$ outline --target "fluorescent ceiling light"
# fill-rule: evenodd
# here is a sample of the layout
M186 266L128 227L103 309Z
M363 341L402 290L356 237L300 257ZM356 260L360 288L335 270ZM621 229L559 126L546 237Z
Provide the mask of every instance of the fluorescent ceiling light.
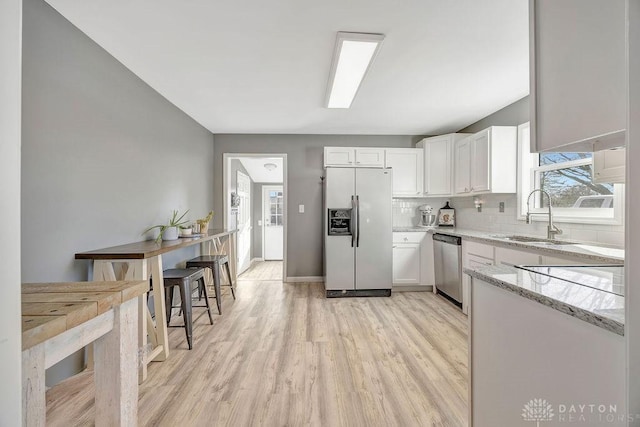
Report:
M338 32L336 40L331 71L327 90L326 103L327 108L350 108L354 98L384 38L383 34L373 34Z

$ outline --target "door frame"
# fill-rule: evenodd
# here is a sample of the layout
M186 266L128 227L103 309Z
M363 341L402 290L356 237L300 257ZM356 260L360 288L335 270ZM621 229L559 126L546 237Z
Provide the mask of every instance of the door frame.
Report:
M284 194L284 184L263 184L261 194L261 202L262 210L261 208L262 224L262 259L266 261L265 252L265 237L266 233L265 220L265 199L264 194L266 190L271 189L275 189L277 190L282 189L283 193L283 228L284 226L284 210L285 205ZM283 229L283 249L284 247L284 227ZM284 251L283 253L283 261L284 259Z
M283 160L283 180L282 184L283 190L283 204L285 208L283 211L283 224L284 228L283 233L283 276L283 282L287 282L288 236L288 218L289 214L288 197L288 162L286 153L223 153L223 226L226 230L228 226L228 203L229 205L228 184L230 181L230 163L231 159L237 159L245 157L280 158Z
M254 195L251 186L252 181L251 177L240 170L236 170L236 194L239 195L238 187L238 183L241 177L246 178L249 182L248 212L249 230L250 234L248 247L249 251L249 263L245 269L240 268L243 266L240 261L240 259L237 259L237 265L236 270L238 275L249 269L251 267L252 255L251 255L253 244L253 203L252 199ZM236 238L236 256L240 255L239 246L240 238Z

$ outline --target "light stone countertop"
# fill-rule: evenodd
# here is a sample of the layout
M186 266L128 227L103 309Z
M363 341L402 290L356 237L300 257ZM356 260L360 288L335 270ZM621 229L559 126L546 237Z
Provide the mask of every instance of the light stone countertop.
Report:
M504 265L498 266L489 266L471 269L465 268L463 272L485 282L539 303L617 334L624 335L624 297L613 293L566 281Z
M507 240L504 236L516 234L526 236L526 234L514 233L501 233L446 227L438 227L428 232L444 234L461 237L470 240L493 245L499 245L516 249L529 250L533 250L543 255L581 259L591 262L607 264L620 264L624 263L624 249L602 246L590 243L582 243L575 241L575 244L557 244L529 242L522 242ZM539 238L541 236L530 236Z

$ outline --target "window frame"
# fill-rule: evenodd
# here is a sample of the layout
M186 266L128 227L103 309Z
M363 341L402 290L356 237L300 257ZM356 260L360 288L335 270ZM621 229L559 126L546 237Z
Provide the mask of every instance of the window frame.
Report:
M539 165L539 153L531 153L527 133L530 128L530 121L517 126L518 161L517 174L517 220L526 221L526 199L532 190L540 187L535 185L540 173L550 171L589 164L593 165L593 157L589 159L580 159L559 163ZM613 184L613 215L605 215L605 208L559 208L553 207L553 216L554 222L611 225L619 225L623 224L624 200L624 184ZM530 220L538 222L547 222L549 218L539 215L533 215ZM530 213L548 213L548 208L532 208Z

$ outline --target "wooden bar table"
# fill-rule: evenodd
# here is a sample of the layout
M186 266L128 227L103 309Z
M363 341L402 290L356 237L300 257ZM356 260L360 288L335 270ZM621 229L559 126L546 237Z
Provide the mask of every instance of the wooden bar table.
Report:
M145 296L139 297L139 314L140 318L138 336L142 357L142 363L140 373L140 381L145 381L147 374L147 365L152 361L164 361L169 355L168 335L167 331L163 277L162 254L199 244L201 254L226 253L229 257L229 261L233 279L236 280L236 245L235 238L236 230L212 229L206 234L198 237L186 238L181 238L171 241L162 241L158 243L152 240L138 242L75 254L75 259L82 259L93 260L92 281L140 280L147 280L152 276L154 282L153 291L155 314L155 324L148 308ZM151 345L151 350L146 352L148 338Z
M138 362L137 323L139 319L137 298L148 293L149 286L148 281L120 281L116 282L81 282L22 284L22 410L24 426L46 426L45 370L69 355L92 343L94 347L94 362L96 426L137 426L138 392Z

